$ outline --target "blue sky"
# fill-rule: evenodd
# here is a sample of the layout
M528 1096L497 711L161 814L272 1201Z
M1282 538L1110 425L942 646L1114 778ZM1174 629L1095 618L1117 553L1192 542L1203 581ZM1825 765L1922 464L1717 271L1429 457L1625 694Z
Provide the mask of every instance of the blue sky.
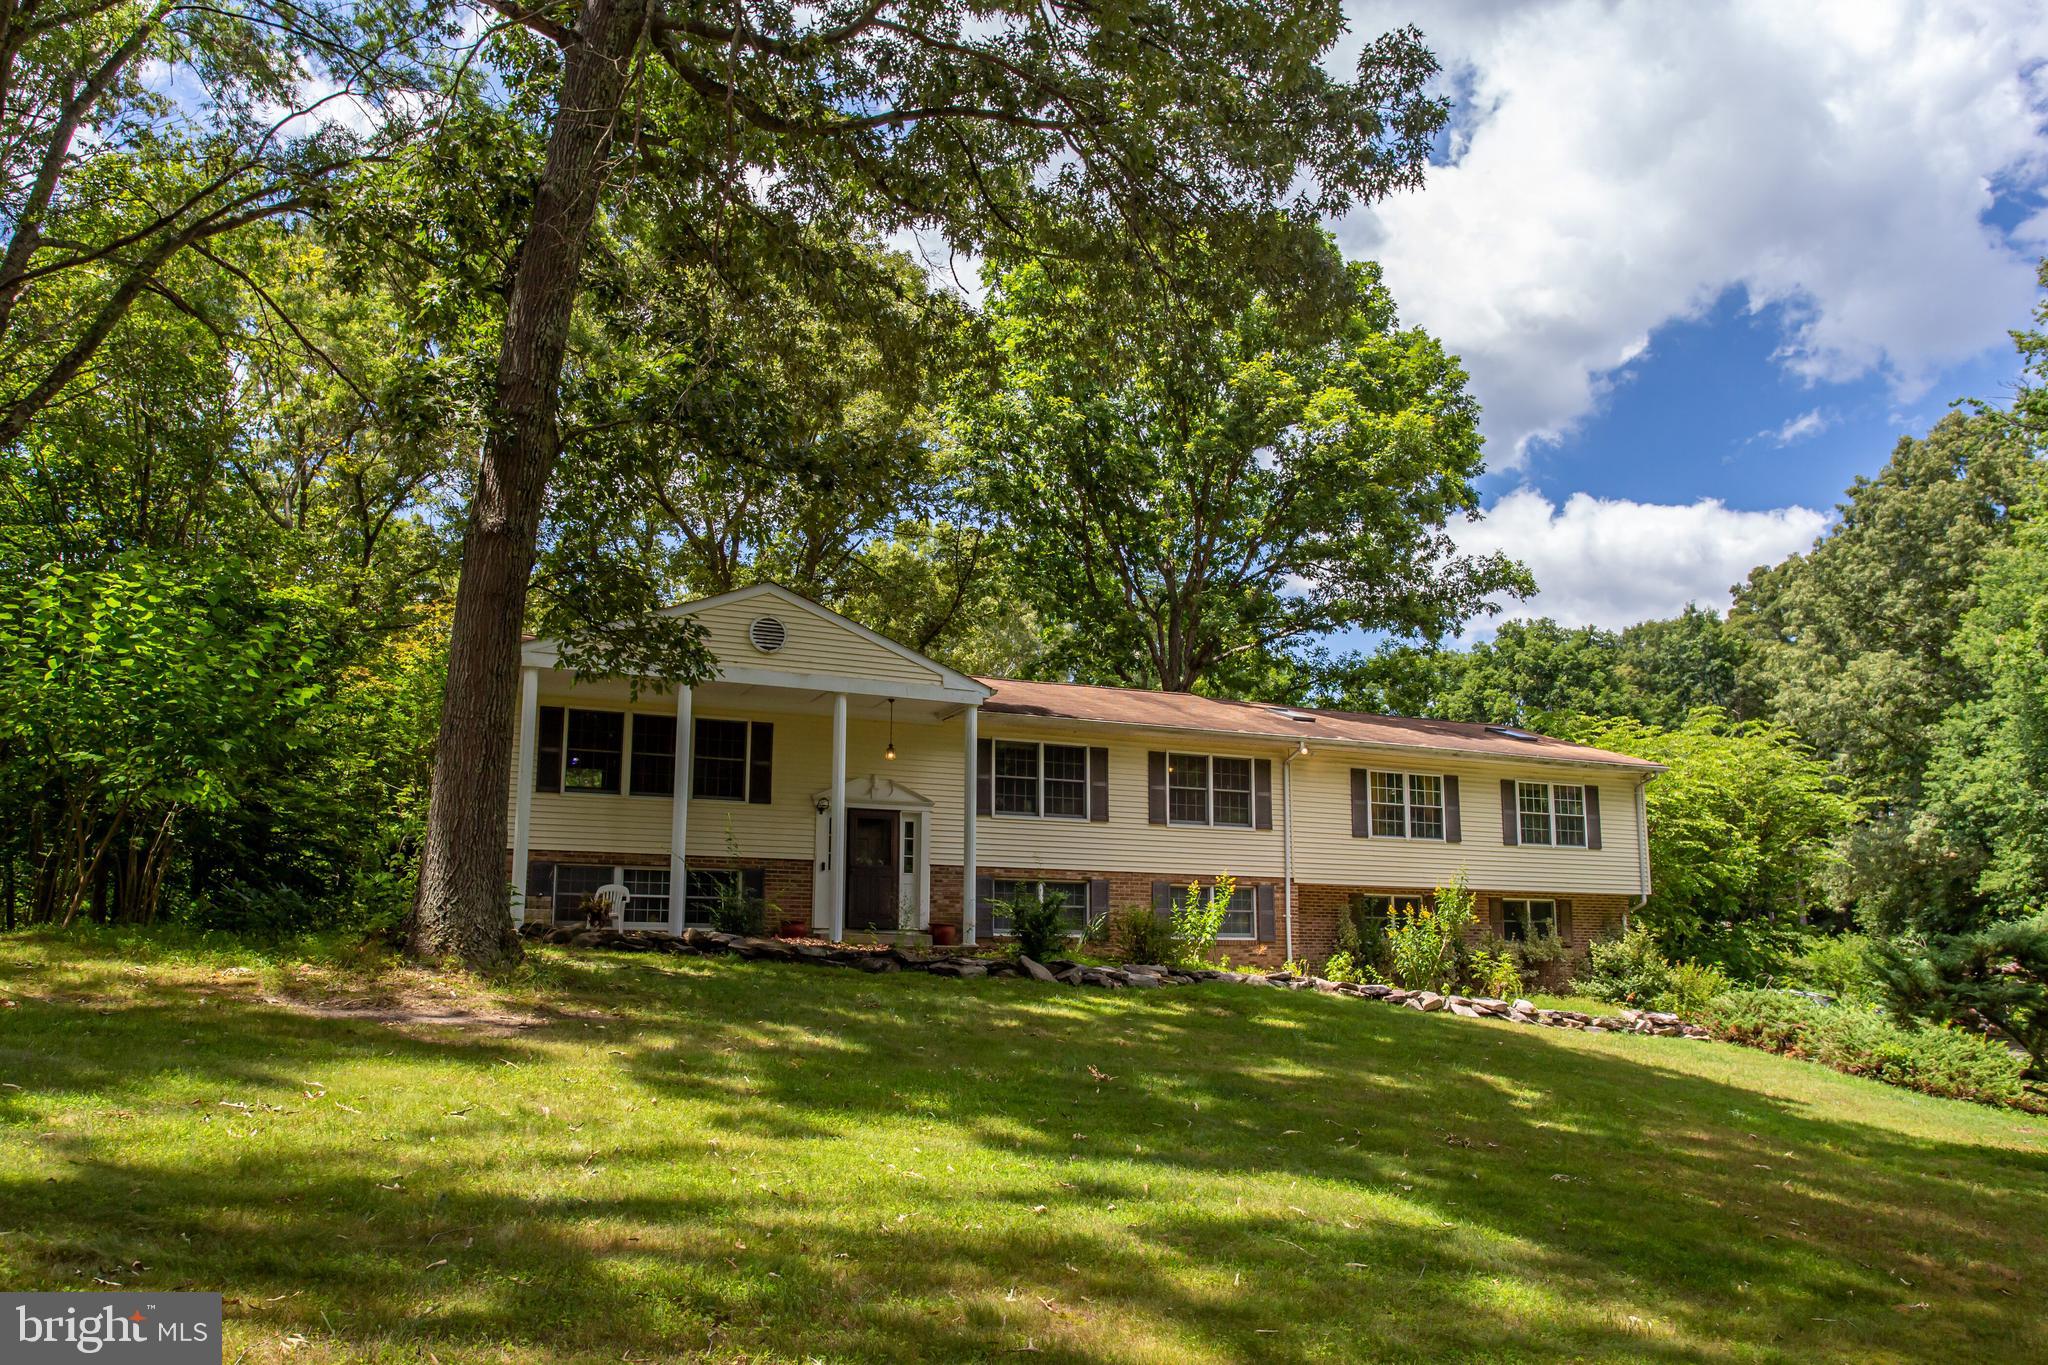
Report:
M1777 309L1752 314L1733 290L1701 318L1671 323L1653 332L1647 356L1618 372L1599 408L1568 437L1533 450L1521 470L1489 474L1481 485L1489 501L1520 486L1532 486L1556 502L1579 490L1647 503L1673 504L1715 497L1736 510L1764 510L1793 505L1830 509L1856 475L1875 473L1900 435L1921 435L1962 396L2004 400L2019 375L2016 357L2000 335L1985 356L1938 371L1917 401L1899 402L1884 379L1873 374L1841 383L1810 383L1788 372L1774 357L1785 327Z
M1466 362L1488 434L1487 517L1455 533L1470 548L1502 548L1532 566L1542 595L1512 611L1613 627L1674 612L1690 599L1724 607L1731 582L1810 543L1852 477L1879 469L1900 434L1922 434L1959 397L2003 398L2018 377L2007 331L2026 324L2037 300L2033 264L2048 251L2048 7L2035 0L1444 0L1348 0L1351 35L1330 61L1346 66L1371 34L1414 21L1441 62L1456 112L1426 186L1333 224L1348 254L1380 261L1404 316L1438 334Z

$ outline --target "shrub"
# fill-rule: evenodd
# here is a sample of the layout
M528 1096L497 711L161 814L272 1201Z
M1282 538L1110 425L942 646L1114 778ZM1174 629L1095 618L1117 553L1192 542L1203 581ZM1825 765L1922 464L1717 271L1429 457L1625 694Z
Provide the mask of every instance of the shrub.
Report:
M1163 964L1174 961L1177 950L1173 926L1147 907L1130 906L1117 911L1114 916L1113 938L1120 943L1127 960L1140 963Z
M1617 938L1593 943L1587 965L1572 982L1574 992L1639 1008L1652 1008L1671 991L1671 964L1664 959L1652 934L1638 925Z
M1504 941L1495 940L1484 944L1473 952L1467 970L1467 978L1476 992L1489 997L1511 997L1523 988L1523 969L1514 946Z
M1742 990L1721 994L1702 1011L1699 1021L1721 1038L1770 1051L1813 1060L1845 1072L1934 1095L1995 1104L2013 1104L2021 1098L2025 1060L1986 1037L1949 1027L1905 1028L1874 1008L1848 1005L1826 1006L1785 991Z
M1690 1021L1696 1019L1715 998L1727 992L1731 984L1727 975L1717 965L1687 962L1673 965L1670 970L1670 986L1658 999L1655 1008L1678 1014Z
M1156 960L1202 963L1219 936L1225 912L1235 890L1234 880L1226 874L1219 877L1206 894L1200 884L1191 882L1186 888L1184 895L1175 899L1171 908L1173 956Z
M1872 960L1869 939L1857 933L1810 938L1787 962L1782 980L1800 989L1823 993L1844 1001L1875 1003L1882 999L1883 990Z
M712 927L723 933L757 937L763 933L767 915L766 903L746 890L743 877L734 875L720 878L720 890L711 912Z
M1021 896L997 903L1003 914L1008 918L1018 951L1023 955L1041 961L1063 954L1069 941L1065 917L1065 897L1059 892L1045 898L1037 895Z
M1457 956L1462 937L1474 918L1473 899L1462 872L1452 884L1436 889L1434 907L1422 906L1407 911L1396 907L1388 918L1386 933L1394 973L1402 987L1444 991L1454 990L1458 976Z
M1334 982L1363 985L1377 983L1380 975L1369 965L1361 963L1350 952L1340 948L1329 957L1324 964L1321 975L1326 979Z

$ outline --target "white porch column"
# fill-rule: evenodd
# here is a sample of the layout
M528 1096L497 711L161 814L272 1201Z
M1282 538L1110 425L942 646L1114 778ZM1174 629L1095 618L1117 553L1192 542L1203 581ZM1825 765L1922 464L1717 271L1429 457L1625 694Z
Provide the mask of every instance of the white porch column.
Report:
M979 782L978 767L978 707L970 705L964 711L964 775L962 829L962 945L976 945L976 832Z
M517 758L515 768L515 795L513 828L511 916L515 925L523 923L530 844L532 803L536 773L538 668L524 666L521 671L521 687Z
M678 686L676 694L676 729L670 860L671 892L670 925L672 933L680 934L684 927L684 911L686 899L686 840L689 799L692 786L693 720L693 692L689 686Z
M844 692L833 696L830 807L830 861L828 884L831 909L831 940L836 942L842 941L845 927L845 910L847 813L845 805L848 698Z

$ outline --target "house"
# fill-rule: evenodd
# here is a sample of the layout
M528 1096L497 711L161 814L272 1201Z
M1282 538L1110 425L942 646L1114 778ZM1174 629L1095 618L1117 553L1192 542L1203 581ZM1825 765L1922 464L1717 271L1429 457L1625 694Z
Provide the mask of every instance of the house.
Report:
M632 691L623 679L576 682L547 640L525 644L511 819L515 916L567 916L602 886L624 885L623 923L673 931L706 922L723 893L766 898L777 930L834 938L923 933L971 944L1005 933L1001 902L1022 891L1060 892L1076 915L1160 903L1189 883L1235 879L1218 950L1241 962L1321 957L1334 949L1342 916L1422 897L1462 871L1480 899L1482 923L1507 936L1552 931L1574 950L1615 929L1650 888L1643 792L1660 765L1509 728L1304 709L1117 688L967 677L778 586L760 585L670 608L698 621L720 666L717 679L692 688Z

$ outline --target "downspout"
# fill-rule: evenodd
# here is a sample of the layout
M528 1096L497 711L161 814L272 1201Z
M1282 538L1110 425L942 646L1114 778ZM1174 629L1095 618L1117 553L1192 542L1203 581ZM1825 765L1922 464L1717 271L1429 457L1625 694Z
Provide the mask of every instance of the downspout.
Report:
M1298 740L1296 750L1286 756L1282 765L1282 818L1284 911L1286 959L1292 961L1294 957L1294 884L1292 852L1291 785L1291 765L1295 760L1306 756L1308 752L1305 740Z
M1638 783L1635 794L1639 852L1639 882L1640 894L1634 904L1624 910L1621 924L1625 933L1629 928L1631 914L1643 908L1651 894L1651 867L1647 836L1647 818L1646 795L1647 786L1655 773L1645 773Z

